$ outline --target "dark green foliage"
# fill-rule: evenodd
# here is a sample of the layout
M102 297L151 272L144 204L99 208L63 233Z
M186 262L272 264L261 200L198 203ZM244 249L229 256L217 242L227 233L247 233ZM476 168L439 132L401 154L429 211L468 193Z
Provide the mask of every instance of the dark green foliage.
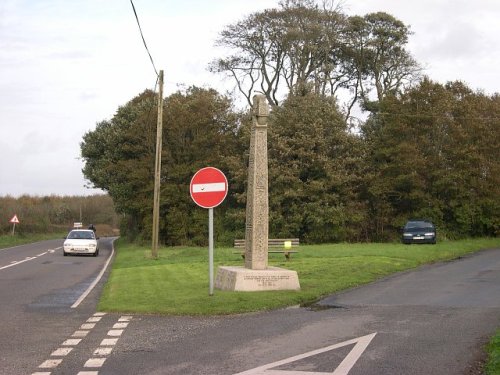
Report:
M462 83L454 82L443 86L427 79L400 97L391 97L382 101L380 113L372 117L363 129L366 141L370 148L366 163L370 166L365 189L365 198L369 200L376 238L384 239L394 232L394 228L402 225L408 217L431 218L438 226L442 235L453 237L488 235L498 235L500 227L500 150L500 130L498 96L488 97L483 94L473 92Z
M303 96L294 96L287 99L283 105L273 111L269 129L269 184L270 206L270 232L273 237L299 237L306 242L327 242L348 240L347 224L354 219L349 211L350 201L353 197L352 193L357 177L356 155L359 151L360 142L358 138L349 132L341 114L332 100L311 93Z

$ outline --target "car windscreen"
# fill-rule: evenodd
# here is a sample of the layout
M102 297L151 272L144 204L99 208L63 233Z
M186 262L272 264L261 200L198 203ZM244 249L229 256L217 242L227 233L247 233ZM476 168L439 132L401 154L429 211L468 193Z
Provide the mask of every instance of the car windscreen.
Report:
M416 221L414 222L409 222L405 225L405 229L424 229L433 230L434 228L434 227L431 223L425 222Z
M75 231L71 231L73 232L70 232L67 238L70 239L94 239L92 232Z

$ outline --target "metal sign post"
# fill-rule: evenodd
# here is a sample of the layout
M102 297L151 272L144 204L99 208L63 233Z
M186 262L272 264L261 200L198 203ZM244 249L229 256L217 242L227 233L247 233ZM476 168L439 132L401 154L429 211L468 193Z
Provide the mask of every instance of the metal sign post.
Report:
M228 187L227 178L219 169L211 167L201 168L192 178L190 185L190 195L194 202L200 207L208 209L209 217L209 295L212 296L214 288L214 265L213 259L214 255L213 232L213 208L221 204L227 195Z
M211 296L213 295L214 285L214 276L213 263L214 263L213 259L214 255L213 242L213 208L209 208L208 210L209 216L209 295Z

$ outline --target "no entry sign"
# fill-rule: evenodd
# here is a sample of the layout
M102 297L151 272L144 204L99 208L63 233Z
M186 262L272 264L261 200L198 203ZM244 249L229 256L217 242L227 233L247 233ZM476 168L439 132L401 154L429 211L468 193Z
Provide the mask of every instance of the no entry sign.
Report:
M194 202L199 206L203 208L213 208L221 204L227 195L228 187L227 178L219 169L211 167L205 167L196 172L191 181L190 186L190 194Z

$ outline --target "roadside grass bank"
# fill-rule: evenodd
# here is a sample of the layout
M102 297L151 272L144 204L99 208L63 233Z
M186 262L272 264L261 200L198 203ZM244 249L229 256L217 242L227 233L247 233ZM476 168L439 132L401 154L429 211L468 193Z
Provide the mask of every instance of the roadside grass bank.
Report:
M496 333L492 338L487 348L488 358L485 369L487 375L500 375L500 329L498 329Z
M0 235L0 249L12 247L30 243L47 240L58 239L62 239L68 232L62 232L60 233L55 233L33 234L26 234L4 235Z
M303 245L290 261L286 261L282 254L269 254L269 265L291 269L298 272L301 287L301 291L244 292L234 292L215 290L213 296L208 296L208 248L179 247L159 248L159 260L152 259L150 248L130 244L120 239L114 244L117 251L110 276L105 286L98 307L100 311L182 315L206 315L231 314L273 309L313 303L324 296L346 289L371 282L393 273L417 267L423 264L449 260L486 248L500 248L500 238L481 238L464 240L440 242L435 245L406 245L395 243ZM217 266L244 265L241 256L234 253L234 248L215 248L214 261L215 271Z

